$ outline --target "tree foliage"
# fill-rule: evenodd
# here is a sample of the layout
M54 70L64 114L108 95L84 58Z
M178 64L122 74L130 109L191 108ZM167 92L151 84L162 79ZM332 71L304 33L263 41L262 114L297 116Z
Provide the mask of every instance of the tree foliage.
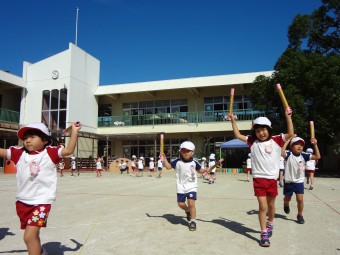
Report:
M276 83L281 84L286 97L289 104L293 110L293 120L295 131L298 135L308 140L309 134L309 121L314 119L315 123L316 136L319 140L326 143L330 143L335 136L339 135L340 127L340 43L339 35L340 27L339 19L340 11L340 0L322 0L322 6L313 12L312 15L297 15L288 30L289 45L285 51L278 60L274 68L275 72L271 78L261 76L257 77L252 87L251 95L255 108L266 110L269 116L274 122L274 128L278 129L282 132L286 131L282 103L276 89Z

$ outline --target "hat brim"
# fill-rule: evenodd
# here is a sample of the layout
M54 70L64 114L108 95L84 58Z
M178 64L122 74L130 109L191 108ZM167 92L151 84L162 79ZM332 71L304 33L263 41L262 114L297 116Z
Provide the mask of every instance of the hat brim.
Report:
M20 140L24 140L24 136L27 131L30 130L36 130L42 133L43 134L44 134L41 130L36 128L30 127L22 127L22 129L21 127L17 133L17 135Z

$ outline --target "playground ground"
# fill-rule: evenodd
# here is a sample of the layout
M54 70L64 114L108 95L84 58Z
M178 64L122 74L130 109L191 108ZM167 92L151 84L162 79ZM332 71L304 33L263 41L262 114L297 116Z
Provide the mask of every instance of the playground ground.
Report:
M297 210L295 200L292 200L290 214L286 215L283 210L283 197L281 187L276 202L276 219L270 248L263 248L258 245L259 231L257 199L253 196L252 182L246 182L246 175L242 173L217 173L217 183L211 185L199 179L197 207L197 231L189 231L184 214L177 205L176 200L174 171L165 171L162 178L148 177L148 172L142 177L135 177L125 174L103 172L103 177L97 178L91 171L82 173L78 176L70 176L69 172L63 177L58 177L58 189L57 200L52 207L47 228L41 230L41 242L50 255L80 254L84 255L129 254L147 255L160 254L183 255L188 254L249 254L253 255L276 254L340 255L340 178L316 178L314 191L305 190L305 205L304 216L306 223L301 225L296 222ZM14 175L0 174L0 196L1 206L0 229L0 254L28 254L22 238L24 233L19 227L19 221L15 211L15 202L16 184Z

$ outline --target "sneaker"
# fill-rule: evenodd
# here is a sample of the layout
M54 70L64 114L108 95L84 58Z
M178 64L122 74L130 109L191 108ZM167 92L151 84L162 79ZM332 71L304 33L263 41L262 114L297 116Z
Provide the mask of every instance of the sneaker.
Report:
M190 211L186 211L186 215L188 215L186 217L187 221L190 221L191 219Z
M195 231L196 229L196 223L193 221L192 220L189 224L189 230L191 231Z
M269 239L272 235L273 229L273 224L271 224L268 222L267 221L266 226Z
M302 224L306 223L305 222L305 221L302 215L297 215L297 223Z
M267 232L262 232L261 234L261 238L259 243L261 247L269 247L270 245L269 237Z
M290 209L289 205L284 205L284 211L287 215L288 214L290 213Z
M309 184L309 180L307 178L306 184Z
M309 190L313 190L313 186L310 186Z

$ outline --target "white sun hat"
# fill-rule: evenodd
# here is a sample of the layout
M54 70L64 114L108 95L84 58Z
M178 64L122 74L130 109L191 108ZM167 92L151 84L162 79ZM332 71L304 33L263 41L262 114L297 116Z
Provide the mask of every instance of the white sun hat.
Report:
M31 123L19 129L17 133L19 139L23 140L24 138L25 133L29 130L36 130L40 131L44 134L49 137L51 136L51 133L49 129L42 123Z
M253 128L256 125L265 125L270 127L271 129L271 121L266 117L260 117L256 118L253 122Z
M180 146L180 150L182 149L186 149L192 151L196 150L195 149L195 146L192 142L188 141L183 142Z
M304 142L302 143L305 144L305 142L302 138L298 137L293 138L290 142L290 145L292 145L297 142L300 141Z

